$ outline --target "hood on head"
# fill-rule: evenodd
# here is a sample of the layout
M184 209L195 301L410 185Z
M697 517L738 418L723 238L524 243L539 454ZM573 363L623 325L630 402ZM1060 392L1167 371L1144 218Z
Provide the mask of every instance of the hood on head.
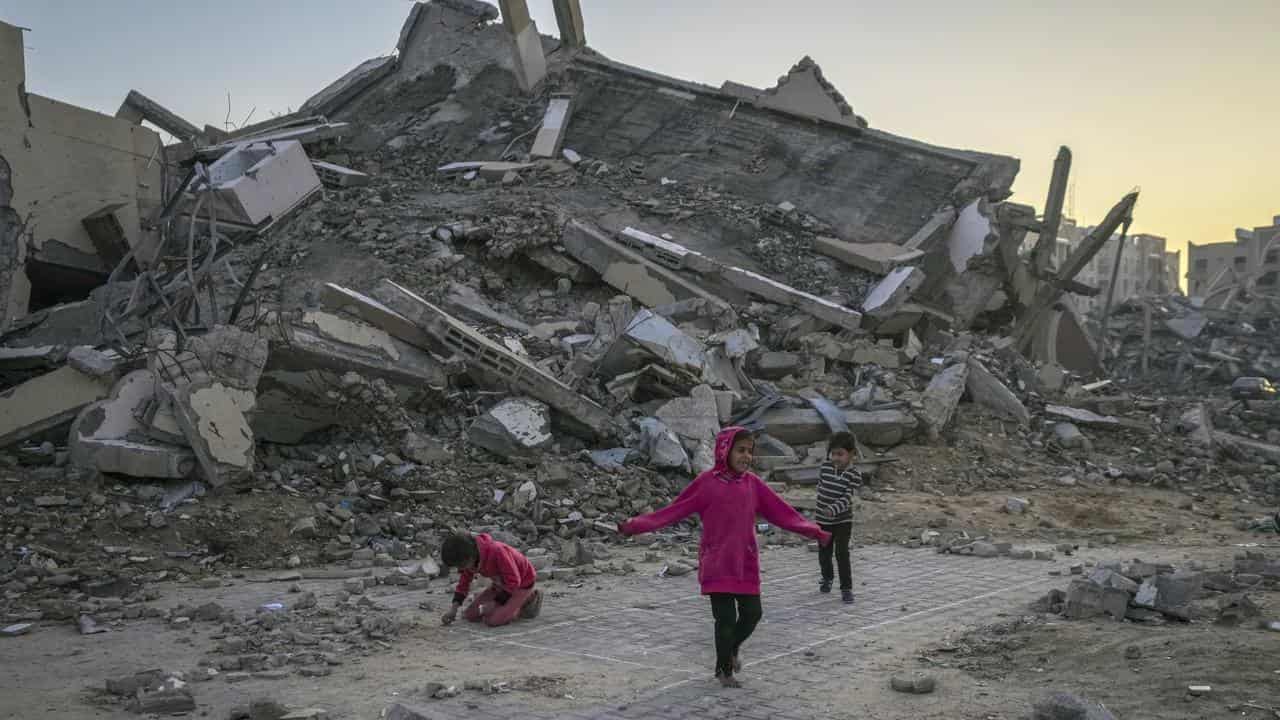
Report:
M715 472L728 477L735 479L741 475L732 471L729 465L729 454L738 435L745 433L749 434L748 429L738 426L731 426L723 429L716 435L715 452Z

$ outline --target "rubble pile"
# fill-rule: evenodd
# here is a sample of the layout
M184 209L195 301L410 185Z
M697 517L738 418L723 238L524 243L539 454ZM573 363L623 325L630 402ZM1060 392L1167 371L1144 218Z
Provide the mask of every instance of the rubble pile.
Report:
M1106 616L1118 621L1127 620L1138 623L1163 624L1170 621L1195 622L1211 621L1224 626L1257 625L1266 628L1268 621L1260 618L1261 608L1249 595L1280 590L1280 560L1258 551L1247 551L1238 555L1232 568L1214 571L1193 568L1179 569L1167 564L1155 564L1137 560L1127 563L1098 563L1086 576L1082 565L1073 566L1072 573L1081 576L1072 581L1066 591L1053 590L1034 604L1037 611L1058 614L1072 620Z
M1074 275L1133 214L1138 194L1125 196L1059 268L1021 250L1029 231L1054 237L1053 219L1009 201L1017 159L925 145L870 128L835 91L820 93L833 110L817 117L783 93L700 86L614 63L577 43L551 58L510 60L511 40L532 53L538 33L500 23L487 3L435 0L413 4L395 56L365 62L291 115L231 132L187 123L144 96L130 92L118 121L159 123L183 142L157 149L164 172L135 206L69 218L99 266L92 289L45 288L0 317L1 615L19 620L127 617L155 598L147 586L162 579L204 581L235 567L286 569L319 562L383 569L430 557L450 529L485 531L524 550L552 577L629 570L606 563L617 520L669 502L695 473L711 467L715 432L732 422L757 431L757 470L778 486L814 484L832 432L852 431L862 472L939 494L1041 487L1135 485L1238 494L1251 507L1280 502L1280 404L1261 389L1280 372L1269 310L1203 312L1176 300L1154 301L1158 328L1147 334L1122 304L1101 344L1062 298L1080 289ZM345 643L369 628L320 625L293 613L254 618L272 637L240 636L231 655L278 656L277 637L332 635ZM946 539L934 529L917 540L946 552L1041 557L982 537ZM967 467L920 480L908 460L915 447L951 448ZM1060 207L1067 179L1056 175L1049 203ZM1243 399L1228 388L1243 375L1256 379ZM1179 381L1165 384L1144 368L1172 368ZM822 76L811 60L792 70Z

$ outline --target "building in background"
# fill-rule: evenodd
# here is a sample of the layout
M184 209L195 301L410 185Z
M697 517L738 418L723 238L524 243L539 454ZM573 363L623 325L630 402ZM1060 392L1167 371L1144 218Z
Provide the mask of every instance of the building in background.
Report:
M1187 275L1189 295L1208 300L1233 288L1250 288L1263 294L1280 294L1280 215L1275 215L1270 225L1246 229L1237 229L1235 241L1197 245L1193 243L1189 244Z
M1137 297L1168 294L1179 289L1178 278L1180 263L1180 252L1167 250L1167 239L1161 236L1140 233L1128 236L1121 258L1113 305ZM1077 309L1083 313L1101 312L1107 301L1119 238L1118 234L1112 237L1076 277L1077 281L1101 290L1096 296L1070 295ZM1079 246L1093 228L1079 226L1073 219L1064 218L1060 227L1053 260L1053 267L1061 267L1074 249ZM1028 252L1036 244L1036 236L1029 236L1023 249Z

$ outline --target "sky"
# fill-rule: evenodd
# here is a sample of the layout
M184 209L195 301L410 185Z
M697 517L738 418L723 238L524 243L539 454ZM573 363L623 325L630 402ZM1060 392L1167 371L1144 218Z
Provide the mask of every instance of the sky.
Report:
M768 88L804 55L812 56L857 112L875 128L932 143L1015 156L1023 161L1013 199L1042 208L1057 147L1066 144L1074 154L1068 211L1084 225L1096 224L1129 189L1142 190L1132 231L1164 235L1172 248L1233 239L1234 228L1267 225L1280 213L1280 41L1280 1L1092 0L1050 3L1019 0L880 0L581 0L589 45L613 59L717 87L726 79ZM0 20L26 27L27 90L112 114L131 87L199 125L256 122L291 109L365 59L393 52L410 0L167 0L0 0ZM557 34L551 0L529 0L530 10L542 33Z

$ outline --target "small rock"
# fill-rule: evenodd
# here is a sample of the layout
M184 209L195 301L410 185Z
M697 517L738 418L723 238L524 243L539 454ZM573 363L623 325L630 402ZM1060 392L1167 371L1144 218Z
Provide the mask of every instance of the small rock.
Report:
M1010 497L1006 499L1005 510L1011 514L1023 514L1030 504L1030 501L1022 498L1014 497Z
M910 675L900 675L891 677L891 688L897 692L915 694L928 694L934 692L936 685L935 677L920 673L915 673Z
M1142 655L1141 647L1131 645L1126 648L1125 653L1125 658L1131 660L1141 659Z

